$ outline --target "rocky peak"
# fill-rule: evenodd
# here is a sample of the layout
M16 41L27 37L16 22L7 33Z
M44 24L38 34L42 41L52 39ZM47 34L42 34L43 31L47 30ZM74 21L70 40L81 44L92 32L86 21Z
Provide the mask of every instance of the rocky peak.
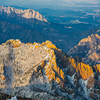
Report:
M100 36L97 34L93 34L89 36L88 37L81 40L78 44L79 45L81 45L87 43L91 43L91 44L95 42L100 41Z
M99 64L100 62L100 36L97 34L93 34L89 36L88 37L81 40L75 47L71 49L68 53L70 56L75 57L77 56L78 57L83 61L88 64L92 64L90 65L95 64Z
M96 71L94 73L93 67L86 64L82 62L79 62L73 58L72 58L68 56L53 44L52 43L51 41L47 41L40 44L40 43L33 42L35 43L28 43L24 44L19 40L9 40L1 45L0 46L0 92L12 96L19 96L23 98L29 98L39 100L50 100L63 100L61 99L68 100L66 99L73 100L79 100L77 99L83 100L88 99L92 100L96 99L100 98L99 92L100 94L99 85L99 77L98 73L99 71L98 66L95 66ZM98 79L95 79L95 75L98 75ZM92 91L96 91L95 93Z
M17 16L15 15L20 16L27 19L36 19L42 21L47 22L47 21L40 13L35 11L32 9L27 9L23 10L10 7L6 7L0 6L0 12L3 13L4 13L10 16Z

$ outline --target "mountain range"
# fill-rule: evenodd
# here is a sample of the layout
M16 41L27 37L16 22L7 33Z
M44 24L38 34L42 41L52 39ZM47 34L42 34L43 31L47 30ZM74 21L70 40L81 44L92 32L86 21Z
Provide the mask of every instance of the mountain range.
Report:
M36 19L42 21L47 22L47 21L40 13L35 11L31 9L22 10L13 8L11 7L6 7L0 6L0 13L6 15L7 15L11 17L15 17L19 16L23 18L29 19L33 19L31 18Z
M68 56L68 55L63 52L53 44L49 41L43 42L42 44L38 43L27 43L25 44L18 40L8 40L7 42L0 45L0 92L8 95L11 96L15 96L19 98L28 98L23 100L63 100L99 100L100 96L100 74L100 65L91 66ZM4 98L3 96L0 97Z
M52 41L54 43L60 48L67 52L70 49L75 45L83 38L91 34L90 29L91 24L87 24L83 23L74 24L74 23L70 25L57 23L55 20L53 21L52 22L44 17L39 13L31 9L21 9L10 7L2 7L4 6L0 7L0 43L3 43L10 39L19 39L23 42L34 42L32 41L42 42L48 40ZM80 12L73 12L73 11L71 12L76 14ZM70 19L72 19L68 17L68 21ZM92 20L90 16L89 19L91 19ZM86 21L88 20L87 18ZM84 20L83 22L85 22ZM51 11L50 12L51 14ZM82 15L83 17L83 14ZM72 28L69 28L70 27Z
M84 16L82 23L80 19L71 21L75 23L67 24L56 23L54 20L51 22L49 21L53 18L48 19L38 12L32 9L21 9L10 7L6 7L0 6L0 63L0 99L5 100L13 97L19 100L76 100L100 100L100 59L99 55L100 55L99 51L100 47L100 36L98 35L100 33L99 29L95 30L98 34L90 34L89 29L91 24L88 21L88 24L86 23L88 19L92 19L90 15L84 22ZM79 15L83 16L83 13L79 14Z

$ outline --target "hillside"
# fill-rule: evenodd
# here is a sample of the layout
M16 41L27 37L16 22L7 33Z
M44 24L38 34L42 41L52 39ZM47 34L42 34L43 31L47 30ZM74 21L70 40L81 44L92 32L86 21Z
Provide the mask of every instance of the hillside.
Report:
M73 57L79 57L80 60L86 63L91 65L100 64L100 36L97 34L93 34L89 36L86 38L82 38L84 39L80 40L80 42L68 52L69 55Z
M23 98L29 98L37 100L79 100L99 100L100 96L100 83L99 79L100 69L98 66L89 66L89 65L82 62L80 62L68 56L53 44L49 41L44 42L40 44L40 43L33 42L35 43L22 43L21 41L17 40L8 40L8 41L0 45L0 93L12 96L17 96Z

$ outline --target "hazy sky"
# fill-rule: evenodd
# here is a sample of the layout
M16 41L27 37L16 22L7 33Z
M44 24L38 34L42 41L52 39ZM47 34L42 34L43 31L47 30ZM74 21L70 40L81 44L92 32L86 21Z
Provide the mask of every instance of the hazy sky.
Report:
M37 8L39 7L42 8L40 7L45 8L51 8L49 7L53 8L51 7L56 8L67 7L71 6L69 7L85 6L99 6L100 4L100 0L0 0L0 5L5 5L3 4L8 5L14 5L22 7L28 7L33 8L37 7Z

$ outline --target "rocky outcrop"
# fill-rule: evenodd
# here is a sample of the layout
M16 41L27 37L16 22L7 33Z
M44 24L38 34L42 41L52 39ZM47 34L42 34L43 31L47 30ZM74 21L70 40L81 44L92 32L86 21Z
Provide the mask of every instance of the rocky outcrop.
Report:
M12 96L15 96L23 98L29 98L37 100L87 100L99 100L100 96L100 87L99 76L98 72L94 71L93 69L94 67L88 65L82 62L80 62L68 56L55 46L52 42L48 41L41 43L43 44L37 43L25 43L27 44L22 43L18 40L9 40L1 45L0 46L0 93ZM97 66L96 69L98 70Z
M42 21L47 22L47 21L40 13L35 11L31 9L29 9L23 10L10 7L6 7L0 6L0 11L1 15L3 13L7 14L7 16L14 17L15 16L19 16L23 18L30 19L36 19Z
M97 34L93 34L89 36L88 37L81 40L78 44L79 45L77 45L68 52L68 56L69 55L73 57L78 58L82 61L88 64L92 65L99 64L100 62L100 36Z
M100 64L96 64L94 67L97 73L98 72L100 75Z

